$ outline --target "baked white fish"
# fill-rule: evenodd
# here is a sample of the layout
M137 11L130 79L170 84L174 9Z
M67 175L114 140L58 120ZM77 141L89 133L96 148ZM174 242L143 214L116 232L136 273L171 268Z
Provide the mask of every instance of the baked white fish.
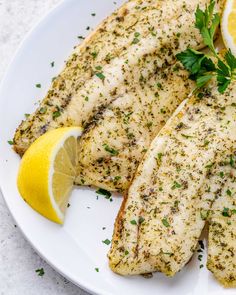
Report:
M69 59L65 68L53 83L47 95L41 103L38 109L24 121L20 125L16 131L14 139L14 148L21 156L32 142L48 130L59 127L77 125L86 127L97 113L124 94L126 86L134 83L133 79L134 73L139 78L142 73L143 79L148 78L151 72L161 70L168 63L173 63L175 54L189 47L196 48L202 47L201 39L198 30L194 28L194 13L198 4L202 7L211 0L193 0L189 1L179 0L131 0L115 12L98 27L93 34L86 39L75 51ZM152 58L152 66L148 67L147 62Z
M160 271L170 276L175 275L189 260L193 254L211 208L219 193L220 183L213 172L216 164L216 159L229 152L229 144L236 141L236 117L235 113L236 91L236 83L234 82L224 95L220 95L214 84L207 89L197 97L193 97L180 106L176 112L152 143L136 173L131 186L121 208L116 221L111 249L109 253L110 266L113 271L123 275L142 274L156 271ZM208 265L218 279L217 270L214 264L215 258L213 254L216 249L216 243L210 241L210 256ZM224 265L227 270L231 273L235 271L232 258L228 258ZM228 245L236 244L233 236ZM214 227L210 226L210 232L215 236ZM212 224L217 217L213 215ZM225 206L224 200L219 206ZM230 165L228 160L225 165ZM227 262L229 263L229 268L227 269Z
M211 183L209 187L212 191L213 187L217 191L216 198L208 218L209 224L208 255L207 267L221 284L226 287L236 287L236 255L235 257L236 249L236 167L235 163L236 159L236 141L235 130L234 134L230 134L230 140L226 141L226 148L223 152L219 154L214 166L215 166L211 173L215 177L214 185L217 185L216 189ZM235 111L228 115L234 118L233 123L235 124ZM223 124L227 124L226 120Z

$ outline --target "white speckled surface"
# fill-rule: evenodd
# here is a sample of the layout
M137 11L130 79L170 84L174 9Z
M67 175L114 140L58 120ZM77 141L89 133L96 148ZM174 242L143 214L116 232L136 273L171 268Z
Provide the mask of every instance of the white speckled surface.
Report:
M55 295L60 294L75 295L84 295L89 293L84 292L57 273L38 256L24 238L18 228L14 226L14 222L7 208L1 195L0 196L0 295L38 295ZM50 9L60 2L59 0L0 0L0 80L1 80L7 67L19 44L26 34L39 20ZM41 278L34 270L44 268L45 274Z

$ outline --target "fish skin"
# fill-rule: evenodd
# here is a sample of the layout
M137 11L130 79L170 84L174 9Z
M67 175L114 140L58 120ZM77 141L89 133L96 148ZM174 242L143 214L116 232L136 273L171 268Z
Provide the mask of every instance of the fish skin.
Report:
M161 69L166 62L173 63L175 54L190 46L197 49L202 47L201 40L198 30L194 28L194 13L198 3L202 7L210 2L209 0L194 0L190 1L176 0L158 1L150 0L134 0L129 2L113 14L99 26L97 30L78 47L67 62L65 68L60 75L56 78L46 96L35 113L31 114L17 129L14 138L14 150L22 156L33 141L48 130L64 126L81 126L85 127L100 110L108 105L122 93L125 84L130 83L130 73L136 69L139 62L145 60L146 56L155 54L156 66ZM102 67L102 72L105 78L101 79L95 74L99 73L96 67ZM136 37L135 33L139 33L140 40Z
M216 162L228 149L229 143L236 140L236 128L235 103L236 83L233 83L224 95L219 94L214 82L203 94L203 98L193 97L183 103L154 140L138 169L117 217L110 251L108 255L110 268L115 272L122 275L142 274L156 271L160 271L169 276L173 276L182 269L192 256L196 248L202 230L208 217L208 213L212 208L218 195L220 184L214 173ZM132 220L136 220L136 224L130 224ZM142 223L138 222L141 217Z

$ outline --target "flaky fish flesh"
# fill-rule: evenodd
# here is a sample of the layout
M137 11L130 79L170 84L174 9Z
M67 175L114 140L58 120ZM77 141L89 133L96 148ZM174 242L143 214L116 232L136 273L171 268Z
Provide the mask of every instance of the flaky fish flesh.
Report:
M228 248L219 243L222 239L223 231L216 236L219 224L214 227L215 223L223 219L225 228L228 221L221 214L213 213L211 220L211 208L214 212L214 206L229 206L230 210L234 210L233 201L228 205L224 201L217 203L221 185L218 174L213 173L219 158L227 158L223 165L229 168L236 157L232 153L232 143L236 141L236 117L235 113L236 101L236 83L234 82L223 96L219 93L214 83L196 97L191 98L183 103L154 140L137 171L131 186L121 208L115 224L112 245L109 255L110 266L113 271L123 275L142 274L156 271L160 271L170 276L175 275L191 258L196 248L202 230L207 219L210 219L210 244L208 266L219 279L222 275L223 280L235 274L234 260L229 251L235 244L233 228L228 228L226 235ZM228 257L224 264L225 274L221 273L217 266L217 258L221 266L224 257ZM219 208L220 213L225 209Z
M134 83L133 78L135 74L137 79L147 79L151 71L159 71L168 63L173 63L175 54L190 46L197 49L202 47L201 38L198 30L194 28L194 14L198 4L202 7L211 0L193 0L189 1L179 0L132 0L125 4L101 24L75 51L67 62L65 68L60 75L56 78L46 96L37 110L24 121L20 125L16 131L14 139L14 148L21 156L33 141L48 130L59 127L73 125L86 127L91 121L93 117L112 102L123 95L127 88L126 86ZM147 66L151 58L152 67Z

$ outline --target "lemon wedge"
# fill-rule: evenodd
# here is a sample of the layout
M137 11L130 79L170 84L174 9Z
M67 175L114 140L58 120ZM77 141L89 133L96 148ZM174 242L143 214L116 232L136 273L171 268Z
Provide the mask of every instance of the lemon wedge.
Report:
M232 52L236 57L236 0L226 0L226 1L222 18L221 24L221 28L223 39L225 45L229 50L230 48Z
M72 190L76 174L76 163L77 139L81 136L82 130L80 127L67 127L65 128L59 128L48 132L37 139L26 152L23 157L19 169L17 183L19 192L23 198L31 207L44 216L52 221L62 224L64 220L65 213L67 206L69 197Z

